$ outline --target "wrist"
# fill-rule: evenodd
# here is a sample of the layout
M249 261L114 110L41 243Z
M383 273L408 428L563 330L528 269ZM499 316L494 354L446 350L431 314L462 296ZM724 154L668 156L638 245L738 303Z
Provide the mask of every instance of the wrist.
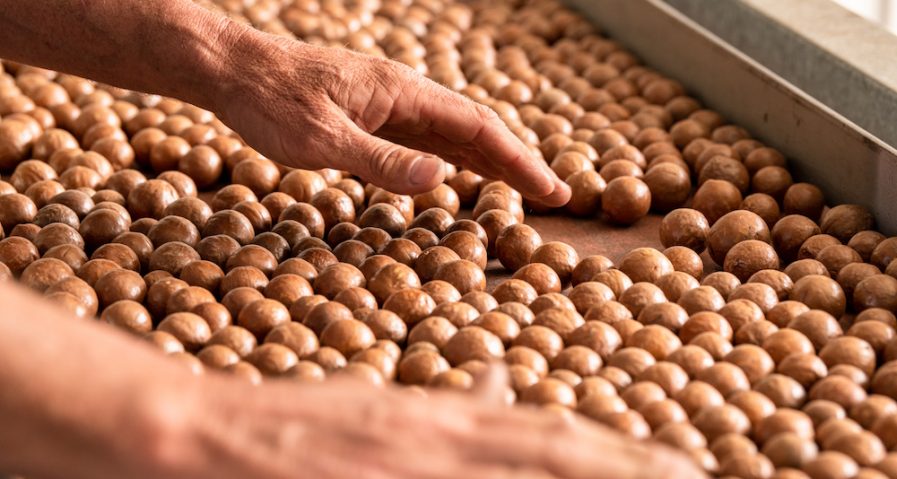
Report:
M230 103L240 99L240 95L245 93L249 77L255 76L256 64L262 63L267 56L268 46L276 37L230 19L226 16L188 2L187 6L164 11L158 22L172 46L166 49L150 48L151 65L159 65L168 70L167 81L159 91L150 91L183 100L216 113ZM145 75L154 76L152 70Z
M213 112L226 123L244 112L244 105L258 105L263 99L259 97L268 89L281 87L274 78L282 78L277 72L278 68L286 64L289 57L288 49L301 45L299 41L284 39L252 28L225 18L218 27L217 38L221 46L218 58L213 63L216 69L212 72L213 78L208 83L211 87L205 92L206 98L201 106Z
M241 79L239 73L243 68L241 64L248 40L255 36L252 28L234 21L224 16L216 15L203 11L202 15L210 15L204 21L195 22L188 36L193 38L187 40L187 46L196 50L190 55L197 60L190 67L195 80L190 82L189 92L182 92L181 99L216 113L219 105L226 104L236 92Z

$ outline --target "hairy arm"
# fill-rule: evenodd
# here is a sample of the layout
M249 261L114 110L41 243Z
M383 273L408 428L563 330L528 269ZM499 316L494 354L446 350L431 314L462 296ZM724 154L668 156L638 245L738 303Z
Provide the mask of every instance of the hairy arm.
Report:
M0 57L83 76L120 87L175 97L213 111L256 149L273 160L296 168L339 168L394 192L414 194L431 190L444 180L444 160L467 168L487 177L504 180L528 197L553 207L565 204L571 194L569 188L507 128L493 111L431 81L402 64L342 50L318 47L266 34L202 9L187 0L63 0L41 1L0 0Z
M60 0L40 1L0 0L0 57L77 75L120 87L179 98L205 108L212 107L214 91L208 86L224 78L234 41L247 27L236 24L189 1L99 0Z

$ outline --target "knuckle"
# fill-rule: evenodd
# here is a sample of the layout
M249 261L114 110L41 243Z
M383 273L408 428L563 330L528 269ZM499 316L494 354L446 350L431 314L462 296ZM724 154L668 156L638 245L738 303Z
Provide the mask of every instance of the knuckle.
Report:
M369 66L369 70L374 76L382 81L389 83L400 83L407 81L407 77L415 73L413 69L397 61L384 58L371 58Z
M402 78L414 80L419 80L425 78L419 72L410 66L395 60L381 59L382 63L389 69L391 74L399 78Z
M399 146L388 142L376 142L371 153L371 174L376 177L381 178L391 178L393 174L397 171L403 149Z
M368 59L368 67L371 72L380 76L386 76L392 74L396 71L397 62L384 58L373 57Z
M475 108L478 115L481 120L485 123L490 123L499 120L498 114L491 108L485 105L481 104L475 103Z
M417 81L416 72L408 66L392 60L380 58L371 58L367 66L364 81L371 91L377 91L382 92L393 101L406 90L408 84Z

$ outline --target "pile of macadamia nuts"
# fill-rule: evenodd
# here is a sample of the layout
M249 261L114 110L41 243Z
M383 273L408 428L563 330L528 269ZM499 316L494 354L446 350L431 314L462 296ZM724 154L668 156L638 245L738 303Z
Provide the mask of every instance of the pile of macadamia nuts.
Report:
M205 0L199 3L268 32L395 59L495 110L517 136L571 186L574 196L565 207L549 211L506 185L454 167L436 190L412 197L390 193L337 170L304 171L284 168L258 154L209 112L172 99L121 90L76 77L9 62L0 65L0 277L21 282L85 321L93 317L145 339L198 375L221 371L255 384L269 380L320 381L349 375L378 387L394 381L425 396L430 389L470 389L490 361L504 361L510 371L508 401L541 408L572 420L586 417L639 439L659 441L683 450L712 475L762 479L897 478L897 397L897 240L876 232L871 212L859 205L828 206L819 187L793 181L785 157L686 94L681 84L654 71L556 0ZM525 211L631 225L651 212L665 214L658 233L665 250L637 247L615 263L601 255L582 257L569 244L545 240L525 221ZM513 275L488 291L486 269L490 258Z

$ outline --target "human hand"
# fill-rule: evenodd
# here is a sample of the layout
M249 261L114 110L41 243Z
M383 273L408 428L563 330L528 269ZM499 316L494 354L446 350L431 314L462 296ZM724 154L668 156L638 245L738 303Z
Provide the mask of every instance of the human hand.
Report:
M429 191L444 180L444 160L471 170L485 177L503 180L527 197L550 206L561 206L569 200L570 190L541 159L535 157L490 108L476 103L429 80L404 64L339 49L326 48L247 31L234 43L251 45L236 50L249 52L238 56L230 68L238 78L222 82L221 105L215 109L217 114L252 146L269 158L288 166L309 169L334 168L349 171L372 183L397 193L411 194Z
M432 391L426 399L394 386L379 390L337 378L316 385L271 379L256 387L212 371L198 377L143 343L97 322L72 321L69 314L18 286L4 285L0 290L4 311L0 321L0 386L0 471L20 473L28 477L111 478L297 478L504 478L627 479L660 477L689 479L705 477L687 460L661 445L637 442L585 419L569 422L537 410L503 405L508 382L506 372L479 379L475 396ZM59 351L81 351L75 360L59 361Z
M210 417L203 437L210 441L200 450L221 452L197 468L212 477L229 477L402 478L563 478L570 479L701 478L706 476L688 460L662 445L640 443L582 418L571 421L538 410L503 406L499 398L506 382L494 376L486 381L479 398L452 393L432 392L426 399L394 387L372 392L367 385L334 379L321 384L268 383L236 392L233 382L220 383L207 408L219 415Z

